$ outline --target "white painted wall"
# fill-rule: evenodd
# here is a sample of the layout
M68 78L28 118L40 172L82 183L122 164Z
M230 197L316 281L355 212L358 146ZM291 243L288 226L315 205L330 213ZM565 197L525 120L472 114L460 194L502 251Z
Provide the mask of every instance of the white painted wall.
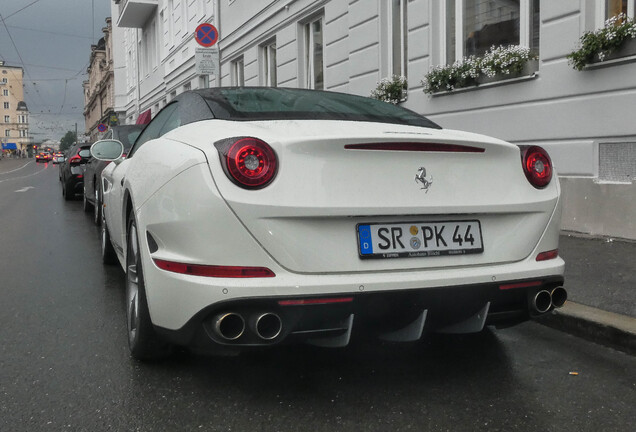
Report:
M623 63L579 72L569 66L565 55L575 49L582 34L597 27L602 21L598 15L600 0L577 0L541 1L539 70L535 78L435 96L423 94L421 81L431 66L441 63L442 48L445 39L441 9L445 2L437 0L408 0L408 99L403 106L428 116L445 127L487 134L518 144L538 144L549 150L560 175L571 180L562 183L566 201L564 229L581 230L598 234L636 238L636 227L620 220L636 216L636 196L631 196L635 188L622 188L620 193L613 194L613 186L598 185L599 147L605 143L636 142L633 114L636 110L636 58ZM217 26L220 33L221 69L219 85L231 85L231 62L243 56L245 85L261 85L260 46L275 39L277 47L277 86L295 87L303 85L304 46L302 24L319 15L324 17L324 41L325 89L368 95L380 79L389 74L388 0L219 0ZM187 82L193 89L199 86L194 73L193 53L195 44L191 36L199 22L214 20L215 9L211 0L159 0L157 15L161 44L158 67L146 76L139 77L139 88L135 82L135 65L127 64L127 110L130 115L162 105L172 92L179 94ZM620 209L624 217L608 218L601 212L584 211L582 192L594 196L598 206ZM135 51L141 30L126 30L125 49ZM590 217L589 223L580 220Z
M171 100L171 94L180 94L187 88L196 89L202 87L202 81L195 73L195 49L198 45L194 39L194 33L197 26L204 22L214 22L216 4L214 0L159 0L156 11L141 28L118 28L122 42L113 48L123 63L123 75L117 77L118 83L125 82L122 92L126 101L122 104L126 114L126 123L134 123L141 112L151 109L153 116ZM117 22L119 7L112 7L113 21ZM211 86L215 79L211 76Z

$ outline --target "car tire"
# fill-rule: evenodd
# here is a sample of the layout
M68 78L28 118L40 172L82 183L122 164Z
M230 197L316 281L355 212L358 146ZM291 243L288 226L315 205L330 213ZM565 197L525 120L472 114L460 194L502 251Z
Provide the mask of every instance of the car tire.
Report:
M63 196L66 201L70 201L74 199L75 197L73 192L73 188L71 186L68 182L64 182L62 186L63 188Z
M170 346L158 337L153 327L148 307L138 237L137 226L132 213L128 220L126 266L126 316L129 347L132 357L138 360L147 361L163 358L170 354Z
M101 224L100 237L101 249L102 263L106 265L112 265L117 263L116 253L113 246L111 242L110 236L106 222L105 217L102 211L101 218Z
M96 226L100 226L101 222L102 213L101 208L102 208L101 204L101 200L99 190L98 188L95 188L94 195L95 195L95 199L93 209L93 219L94 223Z

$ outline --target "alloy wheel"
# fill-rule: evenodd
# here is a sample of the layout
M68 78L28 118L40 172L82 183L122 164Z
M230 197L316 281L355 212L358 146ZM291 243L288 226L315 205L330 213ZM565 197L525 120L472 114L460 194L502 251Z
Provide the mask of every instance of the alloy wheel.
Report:
M130 227L128 240L130 245L127 257L126 290L126 304L128 336L130 345L134 345L136 340L139 327L139 282L137 268L139 258L138 255L137 230L133 222Z
M95 189L94 214L94 221L95 225L100 225L101 221L101 203L99 197L99 190Z

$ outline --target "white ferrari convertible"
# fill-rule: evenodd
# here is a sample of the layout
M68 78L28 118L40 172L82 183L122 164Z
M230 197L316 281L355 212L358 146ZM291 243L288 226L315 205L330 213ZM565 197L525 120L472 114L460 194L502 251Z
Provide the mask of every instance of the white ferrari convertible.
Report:
M200 352L223 353L298 342L341 348L361 332L392 341L416 341L429 332L466 333L481 331L485 325L510 326L564 305L567 295L563 285L564 262L557 253L561 208L559 183L549 156L540 146L522 147L480 135L444 129L414 112L369 98L330 92L277 88L218 88L185 92L163 108L146 127L125 159L119 141L97 141L90 150L97 159L114 161L103 170L102 255L105 262L118 262L125 271L128 339L133 358L151 359L166 355L174 345L188 346Z

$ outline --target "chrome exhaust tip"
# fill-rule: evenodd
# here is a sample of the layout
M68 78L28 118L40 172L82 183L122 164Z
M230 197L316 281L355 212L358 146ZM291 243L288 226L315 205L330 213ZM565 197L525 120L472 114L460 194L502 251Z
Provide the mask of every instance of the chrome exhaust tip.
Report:
M279 336L282 331L282 320L277 314L271 313L263 313L256 316L253 321L252 327L257 336L264 340L270 341Z
M560 308L566 303L567 299L567 292L565 288L560 286L555 288L554 288L551 293L551 297L552 305L556 308Z
M245 330L245 322L242 316L236 313L229 312L227 313L217 315L214 319L214 329L217 335L226 340L231 341L235 340L242 336Z
M541 290L534 296L532 304L534 310L540 313L544 313L550 310L551 304L552 306L552 301L550 293L546 290Z

